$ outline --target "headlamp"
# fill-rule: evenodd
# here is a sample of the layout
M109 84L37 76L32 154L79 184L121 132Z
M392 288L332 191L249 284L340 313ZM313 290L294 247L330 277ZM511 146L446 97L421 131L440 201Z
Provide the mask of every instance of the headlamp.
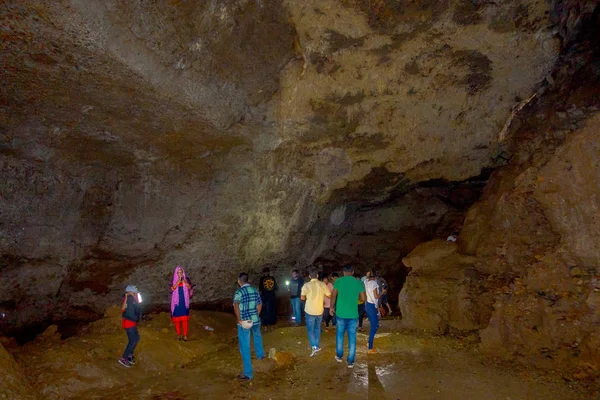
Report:
M285 284L289 286L290 284L290 282L289 281L284 282L287 283Z

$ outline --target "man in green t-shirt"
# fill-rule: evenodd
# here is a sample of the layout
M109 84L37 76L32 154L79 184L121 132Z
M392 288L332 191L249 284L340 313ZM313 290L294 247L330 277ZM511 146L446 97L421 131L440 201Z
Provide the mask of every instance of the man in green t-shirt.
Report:
M353 278L353 267L347 264L343 269L344 276L335 281L331 300L330 315L336 314L337 318L336 343L336 361L342 362L343 352L344 337L346 330L348 333L348 359L347 357L348 368L353 368L356 350L356 335L358 323L358 309L357 304L359 299L364 303L366 300L365 288L361 281Z

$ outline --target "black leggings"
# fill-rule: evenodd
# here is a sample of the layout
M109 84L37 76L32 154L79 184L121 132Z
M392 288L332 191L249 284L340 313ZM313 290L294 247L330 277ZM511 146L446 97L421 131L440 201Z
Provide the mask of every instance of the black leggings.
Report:
M363 324L363 321L366 314L365 308L365 304L364 303L362 304L358 304L358 314L359 324L359 328L362 328Z
M125 350L123 354L123 358L133 357L134 350L140 340L140 336L136 325L135 327L125 329L128 337L128 343Z
M324 308L323 319L324 322L326 327L329 327L329 323L331 322L333 318L330 314L330 308Z

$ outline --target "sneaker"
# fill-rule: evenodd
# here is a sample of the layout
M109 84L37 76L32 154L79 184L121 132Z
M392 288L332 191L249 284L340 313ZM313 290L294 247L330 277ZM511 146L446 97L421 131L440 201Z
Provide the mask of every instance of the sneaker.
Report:
M250 381L251 379L251 378L245 375L238 375L237 379L241 381Z
M125 367L130 368L131 366L130 362L126 359L124 358L122 358L118 360L119 363Z
M343 361L341 357L335 356L335 360L340 363Z
M128 357L127 361L128 361L130 365L134 365L136 364L135 360L133 356L129 357Z
M368 349L367 353L370 354L376 354L377 352L377 350L373 348L374 349Z
M354 363L348 363L348 368L354 368Z
M312 357L316 355L320 350L321 352L321 348L317 347L313 347L312 350L310 357Z

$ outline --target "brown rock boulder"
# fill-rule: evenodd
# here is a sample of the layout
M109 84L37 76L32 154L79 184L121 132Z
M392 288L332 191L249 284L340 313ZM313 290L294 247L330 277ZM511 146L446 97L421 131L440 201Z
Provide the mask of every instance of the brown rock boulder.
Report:
M412 269L399 296L399 303L403 318L403 322L407 327L444 332L449 330L468 331L480 329L486 325L491 311L491 300L486 302L485 291L485 284L486 276L480 273L474 266L475 258L459 254L455 243L439 240L435 240L420 245L403 259L404 264Z

